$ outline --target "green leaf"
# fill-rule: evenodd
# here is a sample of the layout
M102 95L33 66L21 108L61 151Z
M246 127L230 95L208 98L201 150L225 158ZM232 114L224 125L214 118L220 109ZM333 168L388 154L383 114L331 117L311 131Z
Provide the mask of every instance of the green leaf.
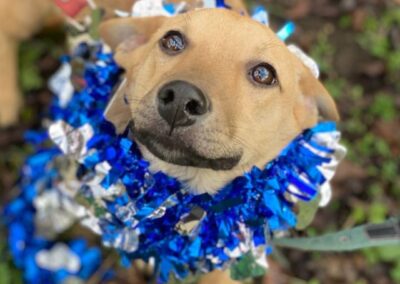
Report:
M252 253L248 253L242 257L238 262L231 267L231 278L235 280L240 281L248 278L252 278L259 277L265 275L266 271L267 270L263 267L257 264L254 257Z
M371 204L369 211L369 221L373 223L379 223L384 221L388 212L388 208L382 202L376 201Z
M96 40L100 39L99 28L102 19L103 14L101 9L95 9L92 11L91 20L91 24L89 28L89 33L92 38Z
M391 271L390 274L392 278L392 279L396 281L396 283L400 283L400 261L398 261L395 266Z
M286 237L273 239L272 243L276 246L309 251L318 251L322 252L330 251L334 251L338 252L343 251L352 251L369 247L398 246L399 248L399 240L388 233L385 232L389 231L396 230L400 217L388 219L378 225L374 224L367 224L354 227L355 228L341 230L336 232L329 233L315 237L300 237L294 238ZM367 233L372 230L378 233L383 233L379 235L375 234L374 235Z
M379 254L381 259L384 261L390 262L391 261L395 261L400 259L400 246L386 246L388 247L383 247L377 248Z
M381 93L376 96L370 110L374 115L380 118L382 118L386 120L391 120L395 118L397 114L395 99L393 96L383 93Z
M21 87L23 91L28 91L39 88L44 85L44 81L40 75L40 74L37 62L38 62L42 54L44 49L44 45L37 43L30 44L25 44L21 45L19 56L20 63L19 70L20 70L19 77Z
M351 28L352 24L352 17L349 15L346 15L342 16L339 20L339 24L340 28L345 29Z
M296 229L301 230L305 229L312 222L317 211L319 207L320 198L319 194L315 199L309 202L303 202L301 201L298 203L299 211L297 218L297 222Z
M9 266L8 267L7 263L1 262L0 265L0 283L3 284L12 284L11 273Z
M389 181L394 180L397 178L398 172L399 170L396 161L392 161L388 160L382 167L382 175L384 179Z
M21 69L20 77L22 89L25 91L27 91L40 88L43 84L43 80L39 74L38 68L34 66L30 65L32 66L27 66L23 69Z
M366 219L366 213L364 209L364 208L358 206L354 206L353 209L351 213L351 217L354 222L357 223L361 223L365 221Z

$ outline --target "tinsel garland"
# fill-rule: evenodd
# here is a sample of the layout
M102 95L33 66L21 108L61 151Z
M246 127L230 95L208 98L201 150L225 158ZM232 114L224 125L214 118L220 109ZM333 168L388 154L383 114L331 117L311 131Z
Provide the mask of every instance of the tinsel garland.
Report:
M243 175L237 178L213 195L206 194L194 195L176 179L161 173L152 173L127 129L123 135L116 135L113 125L104 118L103 113L122 76L110 53L104 52L101 44L89 45L83 42L72 56L64 57L62 67L52 81L52 86L57 95L51 107L50 116L52 123L47 134L30 132L26 138L36 146L37 152L27 159L21 173L20 194L3 211L9 231L9 246L16 266L24 271L26 283L63 283L72 277L86 282L101 265L101 249L97 247L89 248L85 241L80 239L62 243L56 238L77 223L86 226L101 237L103 245L114 248L120 253L122 262L128 266L134 259L153 260L161 282L167 282L171 273L182 280L190 272L197 273L232 267L249 255L261 266L266 267L265 258L271 251L271 240L276 232L285 231L296 226L296 217L292 206L299 200L308 202L320 194L325 203L329 197L329 181L338 162L342 157L344 150L338 143L340 135L333 122L323 122L299 135L282 151L280 155L261 169L255 167ZM71 87L71 66L75 61L84 62L83 85L78 89ZM49 138L55 143L55 147L44 147ZM111 271L101 276L106 279L112 276Z

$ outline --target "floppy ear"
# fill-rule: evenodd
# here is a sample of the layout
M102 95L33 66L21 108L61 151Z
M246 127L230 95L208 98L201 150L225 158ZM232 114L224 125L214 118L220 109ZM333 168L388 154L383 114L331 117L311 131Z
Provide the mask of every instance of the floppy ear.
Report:
M119 65L129 71L135 65L135 61L142 57L138 54L134 55L133 51L148 42L152 35L157 31L164 21L166 17L145 17L141 18L122 18L110 20L103 23L100 27L100 34L102 38L115 52L115 59ZM125 79L113 96L108 105L104 114L106 119L113 123L118 134L124 132L132 117L128 102L126 97L127 93L127 80Z
M132 117L128 103L125 97L127 85L127 81L125 78L120 84L119 88L117 90L114 94L109 103L104 113L104 117L114 125L117 134L120 134L124 132Z
M308 128L314 126L318 120L323 120L338 121L340 118L334 100L319 80L312 74L311 70L302 63L299 63L298 82L300 94L298 98L298 102L295 108L295 114L301 127Z
M153 17L121 18L113 19L105 22L100 25L100 35L104 42L109 45L116 54L115 57L117 61L121 66L126 67L127 63L126 58L129 62L128 54L135 49L148 42L151 37L160 27L165 21L166 17L160 16Z

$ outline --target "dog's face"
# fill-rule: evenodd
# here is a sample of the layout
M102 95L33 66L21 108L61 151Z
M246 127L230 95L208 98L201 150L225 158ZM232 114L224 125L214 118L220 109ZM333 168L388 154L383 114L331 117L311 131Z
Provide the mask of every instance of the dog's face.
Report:
M109 117L121 130L132 120L131 127L144 155L148 159L155 170L161 170L182 180L197 192L213 192L254 165L261 167L276 156L293 138L316 123L320 114L331 120L338 118L334 103L327 92L311 73L287 48L270 29L248 18L227 10L211 9L194 11L172 18L144 18L115 20L104 24L101 29L103 36L112 47L118 46L115 59L126 71L127 85L114 99L109 109Z

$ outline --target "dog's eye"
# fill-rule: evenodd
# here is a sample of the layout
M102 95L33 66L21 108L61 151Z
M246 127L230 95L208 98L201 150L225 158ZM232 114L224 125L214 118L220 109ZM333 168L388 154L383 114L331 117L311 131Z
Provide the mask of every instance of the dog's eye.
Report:
M266 63L261 63L250 70L249 74L254 81L259 84L270 86L272 86L278 83L278 82L275 69L270 65Z
M160 41L160 45L163 50L167 53L173 55L179 53L185 49L186 45L186 43L184 37L180 32L176 31L168 31L170 32L166 33Z

